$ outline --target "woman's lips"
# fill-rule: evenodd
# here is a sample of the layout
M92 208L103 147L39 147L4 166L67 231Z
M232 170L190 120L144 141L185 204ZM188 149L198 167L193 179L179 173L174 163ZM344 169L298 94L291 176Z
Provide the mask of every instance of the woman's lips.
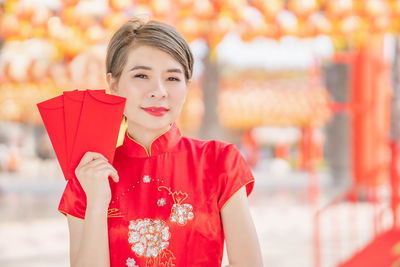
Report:
M146 108L142 108L143 110L147 112L151 115L160 117L161 116L165 115L168 111L168 109L163 107L148 107Z

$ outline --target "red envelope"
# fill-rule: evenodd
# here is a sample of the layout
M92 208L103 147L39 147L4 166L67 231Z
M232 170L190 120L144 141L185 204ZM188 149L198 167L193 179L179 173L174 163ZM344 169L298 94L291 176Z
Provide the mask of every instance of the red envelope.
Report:
M105 94L105 90L92 90L80 91L76 90L74 91L64 92L64 94L37 104L40 113L56 154L58 160L64 175L67 180L75 177L74 171L86 151L95 151L103 154L111 162L113 161L120 125L122 119L126 98Z
M65 178L67 179L71 178L68 172L68 164L66 148L65 141L66 136L64 126L64 99L63 94L54 98L38 103L37 106L48 134L59 163Z
M88 90L82 91L75 90L73 91L63 91L64 99L64 107L65 125L65 129L67 161L68 165L70 165L73 146L75 141L81 113L84 97L84 96ZM92 90L93 93L105 94L105 90Z
M71 157L70 172L74 172L84 154L88 151L97 152L103 154L112 164L116 146L126 100L126 98L107 94L102 94L88 90L85 95L75 141Z

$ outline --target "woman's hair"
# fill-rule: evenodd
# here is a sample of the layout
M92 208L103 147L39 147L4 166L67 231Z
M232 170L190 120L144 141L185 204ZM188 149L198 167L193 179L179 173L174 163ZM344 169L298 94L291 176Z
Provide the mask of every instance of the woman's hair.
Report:
M151 20L146 22L142 19L136 18L132 18L117 30L112 37L107 49L106 62L106 67L107 73L111 73L113 77L119 79L123 69L126 63L128 52L131 48L141 45L148 45L161 50L169 54L178 62L182 65L184 72L186 82L189 81L192 76L193 68L193 56L188 44L184 38L176 29L169 25L156 21Z

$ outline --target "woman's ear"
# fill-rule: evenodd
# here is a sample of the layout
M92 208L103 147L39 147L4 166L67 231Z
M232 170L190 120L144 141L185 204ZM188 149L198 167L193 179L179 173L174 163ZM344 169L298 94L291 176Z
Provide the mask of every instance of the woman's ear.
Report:
M106 76L106 80L109 87L111 93L115 95L118 95L117 84L117 79L113 77L111 73L107 73Z

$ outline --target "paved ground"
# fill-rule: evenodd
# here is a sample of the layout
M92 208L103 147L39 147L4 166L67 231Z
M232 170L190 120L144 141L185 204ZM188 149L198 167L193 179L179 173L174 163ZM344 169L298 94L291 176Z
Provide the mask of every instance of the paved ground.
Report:
M36 267L69 267L68 254L68 231L65 218L57 212L57 207L64 185L62 178L54 179L48 173L40 178L27 175L23 177L19 175L0 175L0 187L2 191L0 199L0 266L7 267L20 267L25 266ZM259 238L263 255L265 266L280 267L313 267L313 249L312 245L313 219L314 209L309 206L307 195L307 188L308 176L303 173L274 175L264 169L258 169L253 172L257 181L255 190L249 200L252 214ZM323 266L333 266L337 258L346 254L341 253L335 246L325 244L323 240L327 240L332 244L338 243L340 238L334 238L330 235L332 228L337 230L335 225L329 217L325 216L322 220L325 226L322 235L324 259ZM320 182L324 190L319 203L325 203L341 189L333 186L328 175L320 175ZM360 229L364 229L363 242L368 238L369 226L361 225ZM371 212L369 207L361 207L359 214ZM338 213L348 212L348 208L340 206ZM57 168L51 170L58 174ZM348 220L345 215L344 220Z

